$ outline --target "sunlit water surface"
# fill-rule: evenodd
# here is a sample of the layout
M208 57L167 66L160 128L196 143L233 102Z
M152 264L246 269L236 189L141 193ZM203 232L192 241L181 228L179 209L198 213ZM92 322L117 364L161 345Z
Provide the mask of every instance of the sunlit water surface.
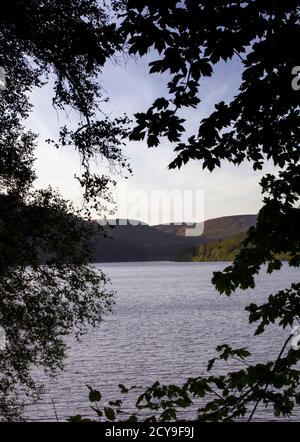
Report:
M243 308L251 302L262 303L268 295L299 280L299 270L292 269L285 265L283 270L270 276L264 271L258 276L256 289L236 293L230 297L218 295L211 283L212 273L225 267L229 263L187 263L165 262L143 262L139 263L108 263L99 265L111 278L113 288L117 291L115 308L112 315L106 316L101 326L88 332L79 343L69 339L70 348L64 371L54 380L38 374L40 382L46 383L45 393L40 403L26 406L25 415L26 420L56 420L52 399L59 419L63 421L69 416L79 413L85 416L93 416L87 398L88 394L86 383L101 391L104 401L119 398L118 384L148 386L156 380L166 383L180 383L189 377L204 374L208 360L216 355L215 347L221 343L229 342L234 348L248 346L253 352L253 360L264 362L277 355L289 331L283 332L281 328L270 326L262 336L253 337L254 326L249 326L247 313ZM258 420L273 420L272 412L260 407L255 415ZM195 418L195 409L183 413L182 418ZM226 366L218 364L215 372L220 373ZM130 411L132 404L127 400L124 411ZM300 420L300 414L298 410L291 419Z

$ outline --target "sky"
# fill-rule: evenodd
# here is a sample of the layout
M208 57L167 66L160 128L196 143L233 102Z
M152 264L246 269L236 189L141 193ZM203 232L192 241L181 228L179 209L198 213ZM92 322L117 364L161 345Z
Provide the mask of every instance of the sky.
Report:
M124 155L128 158L134 173L126 182L120 177L115 176L118 185L114 195L119 208L115 216L119 218L130 218L139 219L150 224L179 221L201 221L222 216L257 213L262 204L259 182L264 173L273 171L271 164L262 171L254 172L250 164L245 163L237 167L224 162L221 167L212 172L202 170L200 161L192 161L178 170L168 170L168 165L174 158L173 146L164 140L159 147L149 149L144 142L128 142L124 150ZM51 107L51 89L49 86L33 92L32 98L34 110L29 119L28 126L40 135L36 155L36 167L38 178L35 184L37 188L44 188L50 185L59 190L62 196L73 201L76 206L82 204L80 188L73 174L80 174L80 161L77 153L67 148L56 150L44 142L48 138L55 138L60 124L71 123L75 116L71 113L67 116L59 115ZM148 57L138 61L132 59L116 64L110 61L105 66L99 80L110 98L110 102L104 105L104 110L113 118L125 113L132 118L134 113L147 110L155 99L166 94L167 75L148 75ZM228 101L237 93L241 80L241 69L240 60L236 57L229 63L221 62L216 67L213 77L204 80L200 89L201 102L196 110L186 110L181 114L186 120L187 135L198 132L199 122L213 110L214 104L222 100ZM201 203L191 216L191 211L185 211L180 219L173 219L181 210L176 212L176 207L180 207L187 194L196 200L200 194ZM164 193L160 206L152 204L158 191ZM171 213L167 202L168 194L172 202L171 206L175 208ZM100 173L107 172L101 164L97 166ZM99 213L94 215L95 218L100 217ZM124 205L124 198L128 200ZM120 205L120 194L122 198Z

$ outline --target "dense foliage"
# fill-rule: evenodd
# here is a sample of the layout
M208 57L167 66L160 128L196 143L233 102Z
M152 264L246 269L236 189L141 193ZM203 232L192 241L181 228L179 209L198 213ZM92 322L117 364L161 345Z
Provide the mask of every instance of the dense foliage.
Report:
M240 250L242 242L245 239L246 235L245 233L238 233L232 237L219 241L201 245L194 249L186 252L179 257L179 260L186 261L202 262L213 261L213 262L220 261L233 261L236 257Z
M179 262L180 261L207 262L219 262L217 261L226 262L230 262L234 261L237 256L240 252L243 246L243 242L246 238L246 232L240 232L235 235L230 237L223 240L216 241L201 245L193 249L186 251L178 257ZM283 261L288 261L290 257L287 253L276 254L276 259Z
M23 405L17 392L36 398L41 390L32 377L31 368L38 366L51 373L62 366L65 350L64 337L71 332L80 335L88 325L98 324L103 314L112 308L112 291L105 287L107 280L105 276L87 264L90 254L89 225L79 219L83 216L88 217L91 208L100 209L110 197L107 191L111 179L105 175L95 175L90 169L90 161L100 159L111 169L120 170L127 166L121 152L122 140L126 132L123 126L127 119L112 121L100 113L100 103L105 99L98 76L106 60L121 48L121 37L105 12L95 0L68 0L63 2L50 0L2 0L0 6L0 65L5 71L6 87L0 89L0 323L6 334L6 347L0 351L0 419L9 420L18 418L18 404ZM73 118L69 125L57 129L57 139L47 141L52 145L77 150L80 156L82 175L77 178L82 186L84 210L80 212L50 189L38 190L34 188L35 173L34 161L37 136L25 128L25 122L32 110L31 97L33 90L49 83L53 90L53 105L58 113L73 111Z

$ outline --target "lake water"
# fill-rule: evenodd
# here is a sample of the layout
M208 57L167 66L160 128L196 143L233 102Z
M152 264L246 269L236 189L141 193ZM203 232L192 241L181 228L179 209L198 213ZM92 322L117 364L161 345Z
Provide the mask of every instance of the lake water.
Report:
M288 333L283 332L281 328L271 326L263 336L253 337L254 326L249 326L244 306L251 302L262 303L268 295L299 281L299 270L293 269L285 265L283 270L270 276L263 271L258 277L256 289L236 293L229 297L217 293L211 283L212 271L221 270L229 263L187 263L165 262L143 262L141 263L107 263L98 265L111 277L112 284L117 293L113 315L106 316L99 328L90 331L82 339L80 343L69 341L71 346L64 370L54 381L40 375L40 380L46 383L46 391L40 404L26 406L25 418L29 420L55 420L54 410L51 402L53 398L59 420L65 420L68 416L80 413L86 416L94 416L89 407L87 389L85 385L89 384L102 392L104 401L119 398L117 384L122 383L126 385L149 385L155 381L180 383L188 377L204 374L208 360L216 355L215 346L226 342L235 347L248 346L253 352L256 361L263 361L276 357ZM256 415L257 420L273 420L272 412L259 408ZM195 416L192 410L183 416L190 419ZM216 372L224 371L224 365L216 365ZM298 410L291 419L300 420Z

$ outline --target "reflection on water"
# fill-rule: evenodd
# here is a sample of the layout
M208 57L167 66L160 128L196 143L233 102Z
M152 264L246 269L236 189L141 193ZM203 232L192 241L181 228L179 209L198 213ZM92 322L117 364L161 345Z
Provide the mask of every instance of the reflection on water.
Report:
M276 356L285 339L282 329L272 327L261 337L253 337L254 326L249 326L244 306L251 302L261 303L270 294L299 280L299 270L291 269L285 266L283 270L270 276L263 271L257 279L257 289L244 292L238 292L230 297L218 295L211 283L212 271L221 270L227 263L200 263L145 262L141 263L108 263L99 265L111 278L113 286L117 291L116 303L113 314L106 317L101 326L85 335L80 344L70 340L70 349L64 372L55 380L39 377L46 385L46 391L42 403L32 406L27 405L25 417L30 420L56 420L51 401L53 397L59 420L65 420L67 416L78 413L93 416L88 405L86 383L100 390L107 399L119 398L117 384L122 383L126 385L148 385L157 379L164 383L184 381L188 377L204 374L208 360L215 356L215 348L218 344L227 342L234 347L248 346L252 350L256 360L265 361ZM273 418L272 413L260 408L256 415L259 420L269 420ZM216 365L216 371L221 372L224 366ZM185 413L186 418L194 416Z

